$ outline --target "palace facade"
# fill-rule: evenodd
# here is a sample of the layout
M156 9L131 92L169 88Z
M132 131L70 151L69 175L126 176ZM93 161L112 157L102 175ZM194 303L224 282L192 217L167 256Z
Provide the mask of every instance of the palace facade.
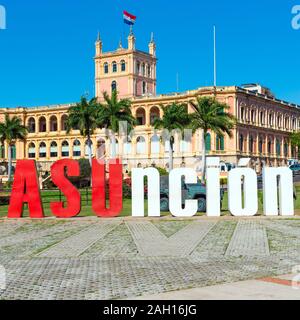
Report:
M168 168L168 143L163 144L160 138L160 132L155 132L153 125L154 120L163 115L162 106L174 103L185 103L188 107L189 112L193 113L193 106L191 102L195 100L197 96L214 96L220 101L229 105L231 113L237 117L239 123L233 132L233 137L218 137L212 131L206 139L206 144L208 156L219 156L223 162L237 164L240 158L249 156L252 160L252 166L259 172L264 165L272 166L286 165L289 158L297 158L297 150L290 145L289 134L300 129L300 106L276 98L268 89L256 84L240 86L210 87L204 87L189 91L180 93L156 95L156 69L157 65L155 41L152 36L149 46L149 52L144 52L136 49L135 36L131 33L128 38L128 47L124 49L120 43L118 50L111 52L103 52L103 45L99 35L96 44L95 69L95 81L96 95L101 101L103 91L110 92L116 89L119 93L119 97L132 99L132 112L135 116L138 124L132 137L118 137L117 144L118 153L123 159L125 169L129 170L133 167L141 167L154 165ZM35 159L42 170L49 171L52 163L59 159L66 158L77 159L87 156L87 145L85 140L76 129L67 134L66 125L68 109L72 104L67 105L44 106L32 108L19 107L14 109L1 109L0 121L3 121L6 113L20 117L29 130L28 136L25 142L18 141L11 152L14 162L18 159ZM178 135L175 144L174 163L176 167L183 166L192 167L197 170L201 164L201 132L198 132L188 140L182 141ZM110 157L111 143L102 130L98 130L92 138L93 144L93 155L97 156L97 144L100 139L105 141L106 156ZM8 155L8 149L6 144L1 150L3 164L7 163Z

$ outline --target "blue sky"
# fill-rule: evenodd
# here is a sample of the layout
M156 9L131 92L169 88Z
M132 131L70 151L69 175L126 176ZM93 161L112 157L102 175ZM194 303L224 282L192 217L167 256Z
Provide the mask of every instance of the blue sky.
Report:
M300 30L293 30L291 26L291 9L293 5L300 4L300 0L291 1L287 0L254 0L244 3L239 0L213 0L209 1L195 0L75 0L25 0L0 0L0 4L6 6L7 16L7 30L0 30L0 106L6 107L43 105L72 102L77 101L84 92L94 93L94 43L99 29L104 43L104 50L113 50L117 48L120 37L128 34L128 27L124 26L122 18L122 10L124 9L138 16L135 31L138 49L147 50L151 31L155 32L158 60L158 93L176 92L176 72L180 75L180 91L213 84L213 47L212 28L215 23L218 31L218 85L239 85L243 83L258 82L270 88L280 98L300 104Z

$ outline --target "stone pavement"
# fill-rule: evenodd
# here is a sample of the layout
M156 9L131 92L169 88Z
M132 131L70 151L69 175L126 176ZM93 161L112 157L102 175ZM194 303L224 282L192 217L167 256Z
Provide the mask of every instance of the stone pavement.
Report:
M300 264L300 219L265 218L259 217L248 219L226 218L212 219L204 217L189 220L177 219L136 219L131 218L101 219L93 217L81 219L65 220L50 219L30 221L26 219L17 221L0 220L0 265L6 269L6 290L0 290L0 299L122 299L153 295L157 297L166 292L195 288L212 287L207 293L207 298L213 297L213 293L220 284L249 280L274 277L278 275L291 273ZM271 286L280 284L265 281L256 288ZM252 282L245 282L250 288Z

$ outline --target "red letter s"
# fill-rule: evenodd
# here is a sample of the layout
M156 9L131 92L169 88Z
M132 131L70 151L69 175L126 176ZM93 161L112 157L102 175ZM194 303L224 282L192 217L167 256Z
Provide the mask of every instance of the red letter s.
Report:
M67 205L65 208L62 202L51 203L50 207L51 207L52 212L56 217L63 218L69 218L77 216L81 210L81 197L79 191L75 187L65 176L80 176L80 169L78 161L67 159L63 159L65 160L60 160L53 164L51 168L51 174L53 183L63 192L67 200ZM66 174L64 173L66 169Z

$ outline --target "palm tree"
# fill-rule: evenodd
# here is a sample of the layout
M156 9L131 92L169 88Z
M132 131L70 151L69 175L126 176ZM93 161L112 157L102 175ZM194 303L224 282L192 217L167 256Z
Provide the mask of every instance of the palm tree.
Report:
M93 98L89 102L86 97L81 97L81 101L74 106L69 108L68 113L67 130L68 134L72 129L77 130L79 129L81 135L87 138L88 152L89 162L92 166L92 142L91 137L97 127L97 123L96 119L97 111L99 106L97 102L97 98Z
M292 133L290 135L290 141L292 146L298 148L298 158L300 154L300 131Z
M114 160L117 154L116 149L116 135L119 131L119 126L120 122L126 122L128 131L129 131L136 125L136 121L132 114L131 109L131 101L128 99L118 99L118 93L114 89L110 97L106 92L103 93L104 103L100 103L100 107L98 110L97 119L97 123L100 128L110 131L111 140L112 144L112 152L111 156Z
M191 127L194 132L198 130L198 129L202 129L202 180L204 183L206 171L206 138L209 131L215 132L218 136L222 137L226 134L230 137L232 137L232 131L234 127L236 122L235 117L231 114L226 111L230 108L227 104L218 102L215 98L209 97L197 97L197 103L191 102L194 108L194 112L191 116Z
M190 117L189 117L186 105L182 104L173 103L173 104L166 106L160 106L163 110L163 118L154 120L154 129L163 129L168 130L169 134L169 145L170 143L169 152L169 171L173 170L173 164L174 144L175 140L174 135L174 131L179 131L183 132L185 128L189 127L190 121Z
M27 128L23 125L22 126L22 121L19 117L13 116L11 119L7 113L5 116L5 121L2 123L0 123L0 139L2 146L6 140L8 147L8 179L9 183L11 181L12 171L12 148L15 144L17 140L25 141L28 132Z

